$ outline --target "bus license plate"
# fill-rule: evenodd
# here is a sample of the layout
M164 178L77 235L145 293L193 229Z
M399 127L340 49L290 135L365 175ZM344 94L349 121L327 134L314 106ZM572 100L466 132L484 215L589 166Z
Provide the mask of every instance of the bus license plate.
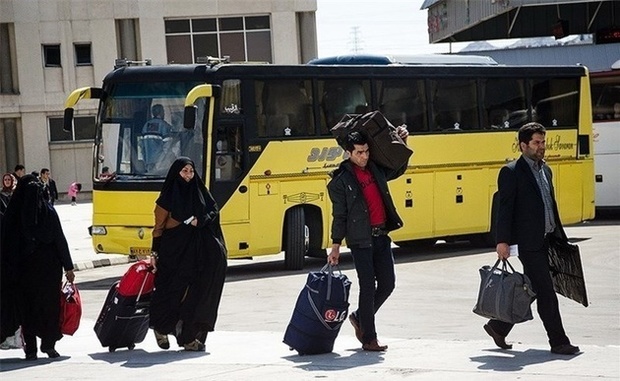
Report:
M130 254L133 256L142 256L140 257L149 256L151 253L151 249L146 247L130 247Z

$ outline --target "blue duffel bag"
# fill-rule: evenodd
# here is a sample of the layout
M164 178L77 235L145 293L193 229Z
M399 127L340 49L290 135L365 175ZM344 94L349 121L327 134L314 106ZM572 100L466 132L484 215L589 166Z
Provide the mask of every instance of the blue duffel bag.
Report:
M287 327L283 341L292 350L296 350L300 355L311 354L330 353L333 349L335 340L344 321L347 317L349 305L348 301L351 282L339 269L334 270L334 266L327 264L320 271L310 272L305 285L298 297L290 322Z

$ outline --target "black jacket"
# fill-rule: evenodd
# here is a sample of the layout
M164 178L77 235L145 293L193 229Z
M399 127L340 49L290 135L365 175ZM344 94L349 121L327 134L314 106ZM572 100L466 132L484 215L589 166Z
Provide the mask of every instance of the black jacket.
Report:
M333 219L331 231L332 242L340 244L345 238L348 246L370 247L372 243L372 238L369 211L363 193L353 169L353 164L348 160L344 160L333 173L332 178L327 187L332 204L332 213ZM398 215L389 191L387 182L398 177L404 173L406 165L398 170L392 170L375 165L372 161L368 161L368 167L375 179L381 193L386 213L386 230L390 231L403 227L403 222Z
M508 164L501 169L498 177L499 207L497 222L497 228L496 243L518 244L520 249L528 251L538 251L544 246L545 227L544 205L541 192L529 165L524 158L520 157L519 159ZM562 227L560 220L552 182L552 171L545 163L543 170L550 185L556 227L554 235L566 240L566 235Z

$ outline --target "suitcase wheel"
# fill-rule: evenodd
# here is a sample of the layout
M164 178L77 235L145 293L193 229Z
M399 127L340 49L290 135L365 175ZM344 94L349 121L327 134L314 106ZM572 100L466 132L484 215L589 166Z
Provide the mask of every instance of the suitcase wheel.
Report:
M116 348L116 347L111 346L108 348L109 352L115 352Z
M133 350L135 348L135 344L130 344L129 346L128 344L128 349L131 350Z

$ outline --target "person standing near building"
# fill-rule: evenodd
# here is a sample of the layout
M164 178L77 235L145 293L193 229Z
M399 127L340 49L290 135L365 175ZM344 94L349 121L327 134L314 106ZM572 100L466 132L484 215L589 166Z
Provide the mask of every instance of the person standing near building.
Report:
M176 336L177 344L188 351L204 351L207 333L214 330L225 279L226 267L226 248L219 220L219 208L195 170L194 162L185 156L174 161L168 172L154 210L155 224L153 231L151 263L155 274L155 285L150 304L150 325L154 332L158 346L163 349L168 349L170 345L167 337L170 333Z
M20 177L24 176L26 172L25 167L25 166L21 164L17 164L14 168L13 176L14 176L16 180L19 180Z
M40 172L40 179L44 186L44 190L46 193L51 204L54 205L55 201L58 200L58 193L55 181L51 178L51 174L49 168L42 168Z
M349 315L349 319L355 330L356 337L362 344L363 351L387 351L387 345L381 345L377 338L375 323L375 314L387 299L395 287L395 275L394 262L389 232L402 227L403 223L397 213L388 188L388 181L396 178L403 174L406 168L406 164L396 171L381 167L369 160L371 155L367 141L358 131L347 135L344 145L345 150L350 154L350 158L343 161L334 173L327 187L333 208L333 220L331 228L332 247L328 257L328 262L333 265L337 265L339 261L341 243L345 238L352 255L359 282L359 296L358 309ZM405 141L409 131L403 126L399 126L396 132Z
M68 189L68 195L71 199L71 205L73 206L77 205L77 196L78 194L81 190L81 184L77 182L72 182L74 183L71 183Z
M580 351L578 347L572 345L564 330L549 268L548 254L549 236L553 235L566 241L566 236L560 220L552 182L552 173L550 167L544 162L546 129L540 123L531 122L521 127L518 132L519 147L522 153L519 159L508 164L500 170L498 178L499 206L496 231L496 251L499 258L504 260L510 257L510 245L517 245L519 258L523 265L524 273L528 276L537 295L537 309L547 334L552 353L567 355L574 355ZM512 345L504 340L514 325L502 321L490 320L483 328L492 337L496 345L503 349L511 349Z
M0 216L5 212L12 194L15 188L17 181L11 173L5 173L2 177L2 188L0 192Z

